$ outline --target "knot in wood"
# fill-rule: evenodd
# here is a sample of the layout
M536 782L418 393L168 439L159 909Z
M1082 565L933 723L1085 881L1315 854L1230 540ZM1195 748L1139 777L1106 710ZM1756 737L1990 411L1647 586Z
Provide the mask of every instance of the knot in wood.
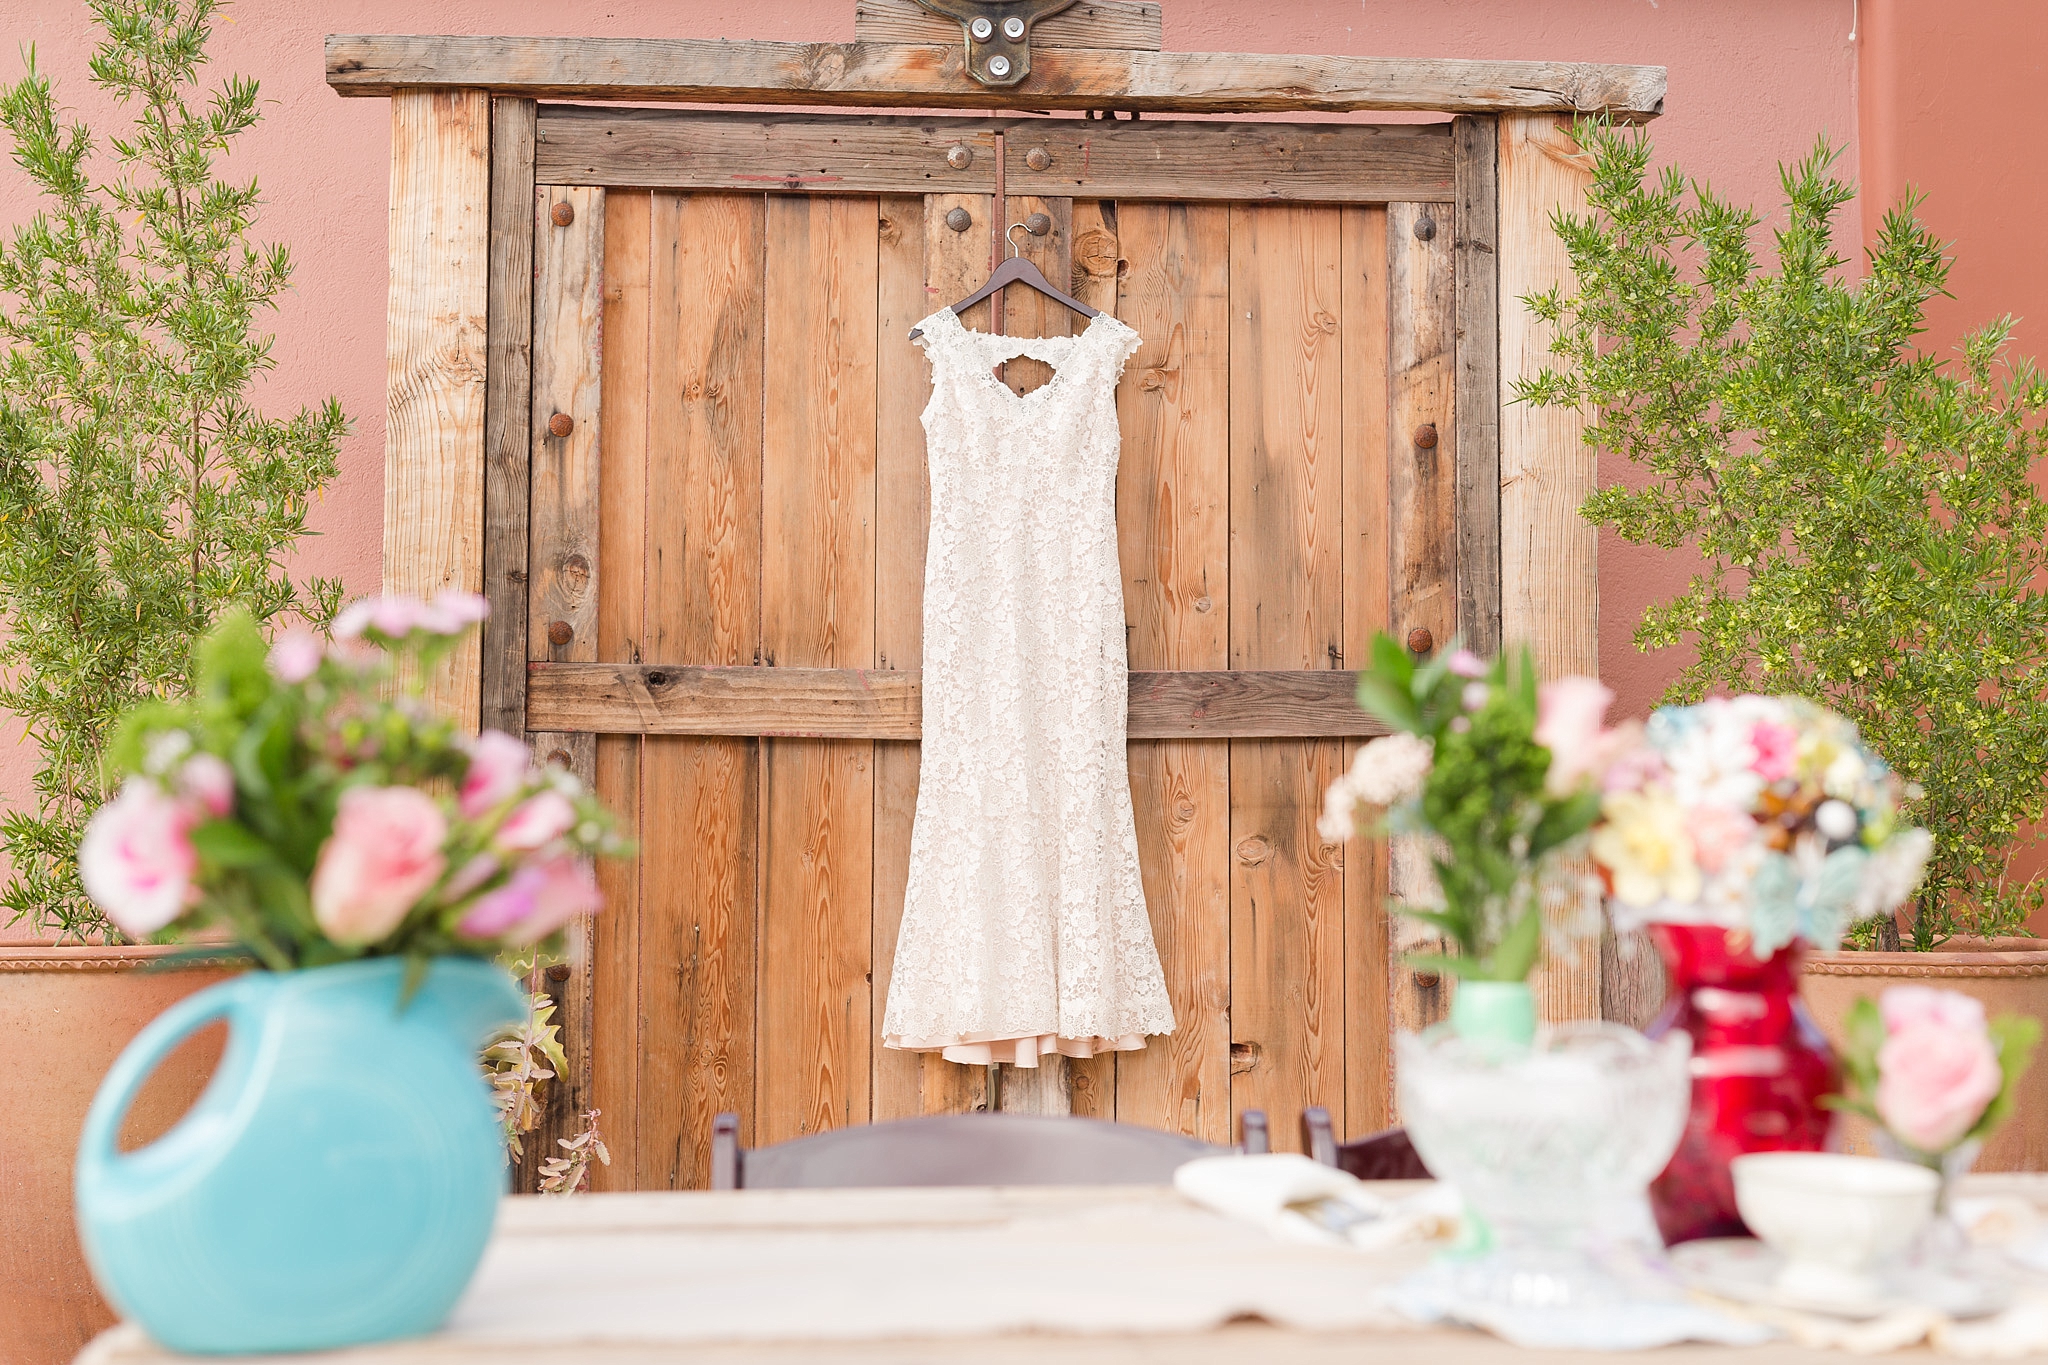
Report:
M973 152L969 147L956 143L946 151L945 160L950 167L956 170L966 170L973 162Z
M574 419L568 414L557 412L550 417L548 423L548 430L551 436L558 438L566 438L574 431Z
M1235 852L1240 862L1248 866L1258 866L1272 857L1273 849L1271 842L1262 835L1254 835L1240 841L1236 846Z
M1410 630L1406 638L1407 647L1411 653L1422 655L1430 653L1434 648L1433 633L1426 627L1417 627Z
M970 214L966 209L957 207L948 211L944 220L948 228L957 233L966 231L972 224L972 219Z
M567 227L573 223L575 216L575 211L573 205L566 201L558 201L551 206L550 213L550 220L556 227Z
M550 623L547 629L547 636L551 644L555 646L565 646L572 640L574 632L572 627L567 621L557 620Z
M1194 610L1198 613L1206 613L1213 609L1213 600L1206 594L1194 600L1192 604Z
M1434 422L1422 424L1415 429L1412 438L1413 444L1419 449L1432 449L1437 446L1439 438L1437 426Z
M1040 146L1029 149L1025 156L1025 165L1034 172L1042 172L1048 170L1051 164L1051 155L1045 147Z

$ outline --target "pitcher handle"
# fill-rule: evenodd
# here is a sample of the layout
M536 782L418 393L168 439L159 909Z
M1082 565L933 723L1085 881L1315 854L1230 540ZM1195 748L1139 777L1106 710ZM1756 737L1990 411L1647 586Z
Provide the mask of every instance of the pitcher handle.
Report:
M177 1003L142 1029L117 1058L94 1096L82 1131L78 1151L78 1167L109 1165L123 1155L117 1149L118 1132L138 1091L163 1059L191 1034L215 1020L231 1015L244 1000L243 982L231 981L215 985Z

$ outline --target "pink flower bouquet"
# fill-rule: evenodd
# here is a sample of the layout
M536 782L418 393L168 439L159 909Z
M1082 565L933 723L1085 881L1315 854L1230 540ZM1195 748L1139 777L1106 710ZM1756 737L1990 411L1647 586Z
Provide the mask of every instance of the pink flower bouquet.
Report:
M85 890L123 933L137 939L222 931L268 969L285 970L378 956L492 955L509 948L547 947L571 918L600 908L591 858L625 851L604 810L571 774L534 765L524 744L503 732L463 733L397 680L422 675L485 615L484 602L471 594L444 594L429 602L395 596L357 602L338 616L331 641L295 632L268 646L248 614L231 614L201 643L190 700L145 703L126 715L109 753L124 785L90 822L78 855Z
M1980 1002L1962 993L1917 986L1900 986L1885 990L1876 1002L1859 998L1848 1015L1847 1096L1830 1097L1829 1104L1872 1119L1911 1158L1940 1170L1942 1157L1966 1142L1984 1140L2012 1110L2017 1083L2027 1066L2041 1030L2040 1021L2015 1014L1987 1020Z

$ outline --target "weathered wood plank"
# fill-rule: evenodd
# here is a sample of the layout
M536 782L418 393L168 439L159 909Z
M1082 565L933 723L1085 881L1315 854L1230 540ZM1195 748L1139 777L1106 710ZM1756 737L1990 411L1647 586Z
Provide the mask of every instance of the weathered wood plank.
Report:
M529 715L546 729L618 734L739 735L888 740L919 739L919 675L911 670L534 664L529 669ZM1128 735L1133 740L1177 738L1344 738L1383 735L1385 726L1358 710L1353 699L1356 674L1346 670L1133 671Z
M537 969L528 979L529 988L546 994L555 1006L551 1022L557 1028L567 1065L546 1087L544 1112L538 1125L524 1140L522 1160L512 1179L513 1193L538 1194L541 1162L561 1151L559 1143L582 1129L581 1113L594 1106L594 1059L592 1049L595 1004L593 962L595 934L594 921L585 917L567 927L562 959ZM526 738L538 760L572 773L587 785L596 786L596 735L529 733Z
M1342 671L1341 500L1342 380L1339 210L1263 205L1232 207L1230 225L1230 657L1236 667ZM1276 1149L1298 1149L1298 1129L1287 1119L1311 1104L1340 1108L1344 1097L1344 901L1341 853L1314 829L1323 791L1336 774L1342 748L1334 743L1235 742L1230 754L1231 961L1255 966L1231 975L1232 1109L1261 1109L1273 1118Z
M960 108L1103 108L1164 112L1411 110L1605 112L1622 119L1655 117L1662 110L1665 68L1587 63L1345 57L1326 54L1179 53L1052 48L1034 53L1033 74L1023 88L994 90L979 86L965 70L962 45L830 44L674 39L329 34L325 43L327 82L341 95L381 97L416 87L478 88L537 97L599 100Z
M1137 670L1217 670L1229 662L1229 211L1220 205L1117 204L1115 251L1094 250L1077 230L1076 259L1120 281L1116 314L1140 333L1143 345L1127 364L1118 399L1124 442L1117 499L1130 663ZM1175 1032L1116 1059L1116 1117L1225 1144L1234 1140L1230 1087L1229 745L1211 739L1132 743L1129 764L1146 899L1175 1015Z
M631 664L639 660L643 629L648 434L651 204L649 194L607 194L605 241L598 541L608 559L598 581L597 658ZM639 1090L642 1052L640 995L641 861L635 858L602 861L597 870L606 908L593 924L591 1037L592 1097L614 1161L593 1169L593 1189L632 1189L638 1172ZM622 834L640 840L640 737L603 735L595 744L596 794L619 819Z
M1365 662L1374 632L1386 628L1388 607L1387 366L1388 330L1386 212L1380 208L1346 208L1341 215L1344 385L1343 404L1343 651L1347 662ZM1384 1129L1390 1123L1393 1076L1388 962L1391 940L1385 905L1385 840L1358 838L1344 848L1345 1092L1343 1113L1336 1116L1340 1136L1357 1137ZM1347 743L1342 756L1347 767L1359 746Z
M1034 51L1054 47L1108 49L1161 50L1162 44L1161 5L1154 0L1136 4L1123 0L1085 0L1032 26L1031 44ZM855 8L855 36L857 42L893 44L945 44L963 41L959 22L925 9L914 0L859 0Z
M1007 131L1006 170L1010 193L1055 197L1187 200L1282 200L1361 203L1447 197L1453 192L1454 158L1448 124L1293 124L808 115L735 114L696 110L620 110L546 104L540 108L535 173L541 183L813 193L987 193L994 186L994 134ZM968 165L956 168L946 158L960 148L970 155ZM1027 158L1035 150L1049 157L1044 170L1034 170Z
M483 91L410 91L392 100L392 158L388 228L387 371L383 581L385 591L426 596L447 588L480 593L485 588L485 480L491 191L491 100ZM426 682L428 700L474 730L480 715L481 652L473 637L460 644Z
M909 329L932 310L926 291L928 200L920 194L886 198L879 203L876 332L877 427L874 663L878 669L916 669L921 661L923 580L929 498L920 414L930 395L930 379L923 354L903 340ZM918 747L898 742L876 744L873 838L872 954L875 1010L879 1016L887 1000L903 906L919 772ZM871 1116L876 1122L916 1116L922 1112L923 1055L875 1045L873 1049ZM976 195L982 231L964 236L986 242L987 199ZM962 237L941 225L948 238Z
M764 371L768 378L764 440L762 595L764 662L784 667L868 669L874 658L876 435L875 357L879 213L875 199L771 197L767 202ZM765 745L756 1114L758 1141L766 1143L870 1119L874 1030L872 1017L873 755L871 743L782 739Z
M542 183L743 191L801 191L843 195L859 193L989 193L993 188L995 131L1004 124L988 120L876 116L728 114L697 110L623 110L549 104L541 107L534 172ZM963 147L972 158L964 168L950 165L946 155Z
M1497 255L1497 121L1489 116L1461 116L1452 122L1457 171L1452 245L1456 322L1456 469L1457 627L1468 647L1488 658L1500 648L1501 488L1499 445L1500 390Z
M714 666L752 665L759 659L764 207L759 195L653 196L650 244L650 369L645 655ZM711 1123L721 1110L740 1112L742 1141L754 1141L759 765L756 743L745 738L650 738L646 741L641 972L643 1055L638 1182L641 1188L701 1188L707 1180Z
M597 658L598 521L603 281L604 190L549 186L535 191L536 275L531 440L529 658L586 662Z
M483 589L492 611L481 629L481 726L520 735L524 729L527 646L531 356L534 224L534 101L501 97L492 101L488 332L485 423Z
M1443 197L1452 190L1453 153L1445 125L1316 124L1043 120L1009 124L1006 142L1006 180L1011 194L1184 201L1286 201L1364 203ZM1044 170L1034 169L1027 159L1034 150L1045 154Z
M1595 451L1583 442L1584 416L1578 412L1503 401L1500 410L1503 633L1509 644L1528 644L1544 677L1599 672L1597 530L1577 513L1596 485ZM1518 301L1570 277L1568 258L1552 227L1553 213L1582 211L1591 169L1564 122L1550 117L1503 119L1499 139L1499 196L1502 400L1511 397L1513 377L1533 377L1547 361L1552 331ZM1597 944L1584 940L1574 952L1553 952L1534 980L1541 1012L1551 1019L1601 1017L1604 988L1615 1015L1638 1016L1661 989L1661 969L1650 953L1602 961ZM1617 979L1603 987L1603 972L1610 964Z

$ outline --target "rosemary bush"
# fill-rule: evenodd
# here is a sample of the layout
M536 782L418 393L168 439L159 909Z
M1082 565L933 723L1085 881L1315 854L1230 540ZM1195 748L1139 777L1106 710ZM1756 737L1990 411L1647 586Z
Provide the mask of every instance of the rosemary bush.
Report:
M1915 349L1927 301L1942 293L1950 264L1908 200L1887 213L1861 279L1851 277L1836 242L1836 216L1855 190L1829 173L1835 156L1826 144L1780 173L1786 202L1767 263L1758 259L1759 216L1669 168L1652 178L1644 135L1588 123L1579 134L1594 163L1589 213L1557 218L1576 282L1523 301L1559 329L1552 349L1563 363L1515 386L1522 401L1586 408L1588 444L1627 456L1647 476L1641 487L1602 487L1583 513L1633 543L1695 547L1706 564L1684 592L1647 610L1634 638L1644 650L1692 642L1697 656L1671 686L1669 700L1691 702L1717 690L1799 693L1852 717L1871 746L1920 789L1907 811L1936 835L1936 852L1911 912L1910 944L1924 950L1954 934L2014 933L2043 899L2041 885L2008 875L2043 811L2048 764L2048 510L2031 480L2048 445L2041 421L2048 389L2032 364L2008 358L2011 318L1973 333L1950 362ZM1898 943L1895 920L1864 925L1864 942Z
M84 822L110 794L100 760L116 719L137 701L186 693L194 643L224 608L244 606L261 622L289 614L321 622L332 616L341 585L320 578L296 585L279 561L305 530L309 501L333 475L346 420L334 399L286 418L265 417L247 399L249 383L271 365L271 339L257 324L291 278L286 250L250 241L259 189L218 179L214 162L259 119L256 82L233 76L208 91L199 85L216 0L89 0L100 34L90 78L133 115L129 127L101 147L92 129L66 118L30 50L24 78L0 90L0 120L41 204L0 251L0 705L20 715L42 755L33 808L12 810L0 825L14 872L0 899L14 921L77 938L115 936L79 888L75 855Z

